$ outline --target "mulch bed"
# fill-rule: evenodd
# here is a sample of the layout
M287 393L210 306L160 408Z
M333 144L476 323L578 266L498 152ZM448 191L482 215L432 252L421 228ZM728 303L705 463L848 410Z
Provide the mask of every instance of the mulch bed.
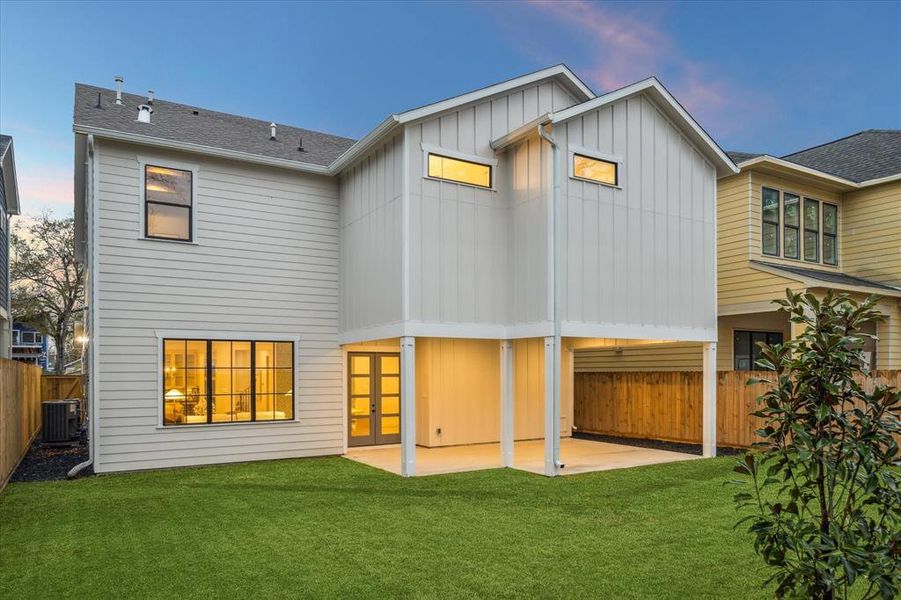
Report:
M693 444L673 442L658 440L630 438L575 431L571 434L573 438L604 442L646 448L663 450L698 455L702 455L702 446L698 444ZM717 447L717 456L739 455L744 454L745 450L736 448L724 447Z
M88 459L89 451L86 443L80 443L75 446L44 446L38 437L32 445L11 478L9 482L27 482L60 480L65 479L69 470L76 465ZM80 476L92 474L92 470L89 466L78 475Z

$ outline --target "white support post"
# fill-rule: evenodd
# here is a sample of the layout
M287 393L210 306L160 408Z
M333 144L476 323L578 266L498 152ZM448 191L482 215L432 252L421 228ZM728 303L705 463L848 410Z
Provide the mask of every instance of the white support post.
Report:
M559 377L555 375L555 367L559 375L558 350L554 336L544 337L545 351L544 361L545 373L545 463L544 473L548 476L555 476L558 471L557 465L559 452L559 412L558 399Z
M501 467L512 467L514 459L514 405L513 344L511 340L501 340L500 345L500 436Z
M401 474L405 477L411 477L415 475L416 443L415 425L416 421L416 399L415 376L416 361L415 352L415 337L400 337L401 353L401 370L402 382L401 391Z
M716 368L717 358L717 342L704 342L703 347L703 414L702 437L702 452L704 457L716 457L716 400L717 378Z

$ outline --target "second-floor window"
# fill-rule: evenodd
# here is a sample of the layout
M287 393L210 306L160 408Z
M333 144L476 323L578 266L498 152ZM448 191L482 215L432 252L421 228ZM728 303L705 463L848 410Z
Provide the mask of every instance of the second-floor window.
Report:
M761 187L761 251L764 255L829 265L838 266L838 206L790 192L767 187Z
M433 153L428 153L428 177L450 181L479 187L492 188L492 169L491 165L453 158Z
M192 241L193 197L193 175L191 171L151 165L146 165L144 186L145 198L145 237L181 241Z

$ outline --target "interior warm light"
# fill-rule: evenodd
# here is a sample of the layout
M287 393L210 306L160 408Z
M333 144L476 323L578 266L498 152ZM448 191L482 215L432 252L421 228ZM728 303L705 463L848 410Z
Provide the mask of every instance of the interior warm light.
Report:
M488 188L491 188L491 166L442 156L429 153L428 158L428 176L436 178Z
M146 190L157 192L166 193L173 193L174 191L172 188L157 184L153 183L148 183L146 186Z
M585 179L611 185L618 185L618 170L617 163L588 157L577 154L573 154L573 175L578 178Z
M179 176L185 172L180 170L175 170L162 167L147 165L147 172L152 173L159 174L169 176Z
M165 395L166 401L179 401L184 398L184 394L180 390L173 388L168 391Z

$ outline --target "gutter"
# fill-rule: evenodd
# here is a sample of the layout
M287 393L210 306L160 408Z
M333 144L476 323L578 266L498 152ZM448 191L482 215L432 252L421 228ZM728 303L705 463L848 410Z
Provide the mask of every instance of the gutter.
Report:
M88 441L89 455L88 459L74 466L67 474L68 479L75 478L82 471L93 464L95 459L96 432L98 423L97 396L96 360L98 352L97 346L96 301L97 296L96 239L96 196L94 192L96 183L94 171L95 164L94 149L94 134L87 134L86 142L88 159L85 163L84 167L87 172L85 180L89 185L86 195L89 212L88 222L90 228L87 234L92 242L90 245L91 251L87 257L90 288L88 308L88 321L89 349L86 389L88 393Z
M545 125L550 123L553 131L553 124L549 118L538 124L536 128L538 136L549 143L552 149L551 167L552 171L551 188L549 200L550 206L552 240L552 265L551 284L553 289L552 302L554 348L553 355L552 377L553 381L552 408L553 445L551 459L554 473L565 466L560 460L559 434L560 420L560 383L562 326L561 321L561 294L559 278L560 267L559 202L558 198L560 182L559 175L559 149L555 138L545 130Z

